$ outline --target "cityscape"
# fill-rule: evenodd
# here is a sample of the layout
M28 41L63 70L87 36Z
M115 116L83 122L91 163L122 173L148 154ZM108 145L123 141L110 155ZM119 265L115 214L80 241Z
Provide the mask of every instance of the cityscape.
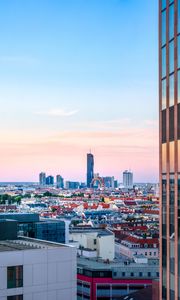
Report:
M28 1L19 0L0 2L0 24L3 30L0 34L2 45L0 52L0 102L1 106L0 189L0 300L180 300L180 116L180 0L164 0L108 1L104 0Z

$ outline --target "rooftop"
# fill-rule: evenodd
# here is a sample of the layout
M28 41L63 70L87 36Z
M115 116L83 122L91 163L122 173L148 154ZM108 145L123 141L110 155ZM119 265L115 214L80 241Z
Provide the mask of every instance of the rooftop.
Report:
M23 250L44 249L48 249L62 247L70 247L63 244L46 241L38 240L39 239L27 238L22 237L15 240L10 240L0 241L0 252L9 251L18 251Z

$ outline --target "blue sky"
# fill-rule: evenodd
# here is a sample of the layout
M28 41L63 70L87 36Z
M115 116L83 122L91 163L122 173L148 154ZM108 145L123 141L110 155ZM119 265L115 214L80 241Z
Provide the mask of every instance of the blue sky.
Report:
M158 50L157 46L158 32L157 16L158 17L157 1L131 0L42 0L2 0L0 6L0 37L1 41L0 54L0 98L1 110L0 127L3 149L0 157L6 157L9 165L4 166L6 173L0 174L0 180L36 180L38 171L44 170L51 173L61 171L64 177L84 179L85 175L85 155L90 146L96 155L97 171L103 175L108 173L115 174L119 178L124 168L131 167L137 175L137 180L157 180L157 132L158 98L157 94L158 78ZM148 158L151 165L148 173L148 163L144 164L144 168L138 166L144 163L138 160L135 150L130 158L124 156L128 151L122 152L124 146L131 148L141 147L141 157L145 150L144 160L146 160L147 148L151 147ZM131 130L136 130L135 141L129 134L129 144L122 137L128 135ZM146 141L142 144L143 134L152 138L151 145ZM113 156L116 151L116 163L110 164L109 157ZM130 165L125 167L121 160L122 156L124 162L128 161ZM54 152L54 148L59 149L59 153ZM93 140L93 133L98 137ZM101 138L104 133L106 141Z

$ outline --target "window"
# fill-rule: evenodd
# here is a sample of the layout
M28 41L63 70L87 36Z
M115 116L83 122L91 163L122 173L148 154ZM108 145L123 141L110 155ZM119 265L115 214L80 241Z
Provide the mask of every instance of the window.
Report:
M166 47L163 47L162 50L162 78L166 76Z
M23 285L23 266L10 266L12 267L7 267L7 288L15 288L22 287Z
M152 254L150 251L149 253L150 257Z
M166 44L166 10L162 12L162 40L161 43L162 41L162 46Z
M178 34L180 31L180 2L178 0Z
M175 72L174 71L174 40L170 42L169 45L169 73Z
M178 35L177 40L177 65L179 69L180 67L180 35Z
M132 276L130 277L134 277L134 273L132 271L130 275Z
M151 277L151 272L148 272L148 277Z
M125 272L122 272L122 277L125 277Z
M142 277L143 273L141 272L139 272L139 277Z
M166 79L162 80L162 110L165 109L166 109Z
M147 256L147 252L145 252L145 256Z
M166 8L166 0L162 0L162 4L161 8L162 10Z
M16 295L12 296L8 296L7 299L8 300L23 300L23 295Z
M167 156L167 150L166 143L164 144L162 144L162 173L166 173L167 167L167 159L166 154Z
M169 145L169 153L170 151L169 155L170 157L169 158L170 172L174 172L174 150L175 152L174 147L174 142L170 142Z
M169 8L169 40L171 40L174 36L174 4L172 4Z
M94 245L96 245L96 239L94 239Z
M172 74L169 78L169 107L173 106L174 104L174 74Z
M154 252L154 256L156 256L156 252Z

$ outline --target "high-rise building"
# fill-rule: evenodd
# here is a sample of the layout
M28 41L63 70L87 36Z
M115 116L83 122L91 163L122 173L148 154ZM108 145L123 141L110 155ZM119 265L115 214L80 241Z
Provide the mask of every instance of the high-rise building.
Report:
M160 299L167 300L180 300L180 0L159 0L159 82L160 134Z
M133 173L131 171L125 170L123 173L123 184L125 188L132 188L133 186Z
M54 185L54 177L50 175L51 176L46 177L46 185Z
M87 155L87 187L89 188L91 185L92 180L94 176L94 158L93 154L89 153Z
M46 173L42 172L39 174L39 184L43 186L44 185L46 185Z
M108 188L112 188L113 190L114 186L114 177L106 176L107 177L103 177L105 187Z
M64 180L62 176L61 175L57 175L56 178L56 184L57 188L62 188L63 190L64 186Z
M79 183L79 182L66 181L65 185L66 187L66 189L79 189L80 184Z

